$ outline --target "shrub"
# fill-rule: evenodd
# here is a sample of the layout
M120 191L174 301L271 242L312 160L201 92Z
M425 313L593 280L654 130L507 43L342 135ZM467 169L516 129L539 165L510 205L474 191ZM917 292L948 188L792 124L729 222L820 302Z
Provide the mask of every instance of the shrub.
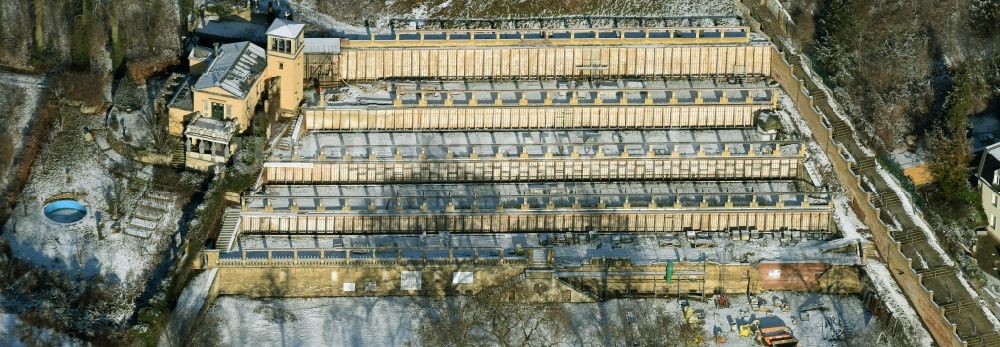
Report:
M131 78L122 78L120 81L114 96L114 104L117 109L129 112L142 108L144 98L142 92Z
M0 138L0 177L3 177L7 174L8 164L12 163L13 158L14 154L14 147L10 137L3 136L5 137ZM0 134L5 134L7 133L3 126L0 126Z
M145 81L155 74L165 71L169 68L179 63L178 57L170 55L172 56L156 56L127 62L126 65L129 75L133 81L138 84L145 84Z
M53 87L66 99L82 103L83 105L93 107L99 106L104 101L103 88L106 78L91 72L82 72L66 71L53 77Z

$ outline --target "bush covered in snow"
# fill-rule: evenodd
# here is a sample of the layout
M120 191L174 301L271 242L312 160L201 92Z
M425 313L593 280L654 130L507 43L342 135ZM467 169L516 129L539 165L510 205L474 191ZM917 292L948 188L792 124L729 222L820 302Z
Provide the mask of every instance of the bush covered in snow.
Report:
M22 261L12 255L10 248L6 242L0 240L0 282L5 283L0 292L5 309L18 314L23 320L39 326L46 327L77 337L89 340L111 342L126 323L133 310L132 298L136 295L137 287L130 288L112 284L100 277L83 280L75 278L64 272L44 269Z
M114 97L114 103L115 107L124 112L130 112L141 108L145 99L143 93L131 78L123 78L119 80Z

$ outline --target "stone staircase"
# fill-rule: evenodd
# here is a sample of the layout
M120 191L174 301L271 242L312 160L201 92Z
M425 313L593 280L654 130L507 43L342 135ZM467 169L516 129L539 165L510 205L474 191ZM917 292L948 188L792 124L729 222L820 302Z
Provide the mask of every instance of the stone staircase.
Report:
M232 247L239 233L240 220L240 209L230 208L225 211L223 218L223 223L218 236L216 244L216 248L222 251L229 251Z
M791 54L786 56L788 61L789 65L793 66L797 66L801 63L801 59L799 55L797 54Z
M175 168L184 168L185 164L186 157L184 144L181 143L174 146L174 147L171 151L171 166Z
M537 248L530 251L530 268L537 269L548 269L550 266L548 260L549 253L549 249L541 248Z
M289 138L283 134L281 139L276 143L275 149L283 151L287 151L291 150L292 147L290 138Z
M993 331L988 332L978 336L968 337L964 338L968 344L969 347L979 347L996 346L1000 346L1000 333Z
M898 195L894 191L888 190L884 192L880 192L882 199L882 204L887 207L893 207L901 205L901 201Z
M817 89L812 91L808 94L815 100L813 101L819 101L826 100L827 98L827 94L821 89Z
M987 317L989 309L969 305L970 292L962 289L948 291L961 304L953 304L949 306L952 310L964 306L969 308L960 312L951 312L947 318L951 324L955 323L961 342L952 339L948 331L930 331L938 344L950 345L985 346L1000 346L1000 335ZM786 33L768 8L766 2L754 1L741 1L737 3L750 7L749 11L752 15L751 24L753 19L760 20L762 31L774 37L781 37ZM818 107L826 113L833 133L832 137L841 142L854 158L858 159L866 156L858 146L847 125L831 115L831 107L821 102ZM883 212L896 216L900 223L905 226L903 231L892 231L892 236L898 241L911 241L925 239L925 235L914 233L913 220L901 206L897 206ZM944 271L933 267L922 271L932 277L924 277L924 282L938 284L953 282L962 274L956 271L953 275L936 275ZM807 79L808 75L804 69L798 67L802 62L797 54L786 54L786 58L790 65L792 78ZM921 312L923 321L927 324L938 319L936 310L916 307L917 311ZM878 185L882 179L877 172L862 170L860 173L872 180L874 185ZM915 291L901 279L899 285L910 298L921 294L919 290ZM791 51L784 45L784 40L778 39L773 41L783 53ZM914 248L917 254L923 256L927 250ZM860 162L851 164L851 169L856 170L861 166ZM890 199L881 203L892 204L894 199Z
M859 159L857 164L859 169L863 171L874 169L876 165L876 161L875 157L865 157Z
M953 268L946 266L938 266L934 267L916 270L917 273L924 279L950 275L955 273Z
M881 257L879 255L876 247L874 242L866 241L860 243L861 249L861 254L864 259L877 259L881 261Z
M906 244L928 240L926 234L922 231L913 227L912 229L897 230L891 232L893 239L901 243Z
M150 189L146 189L140 198L138 204L132 213L124 230L124 234L142 238L149 238L158 227L163 218L169 211L174 202L174 198L171 194Z
M965 297L960 300L944 304L942 306L945 310L946 314L951 313L958 311L972 309L980 307L975 301L969 298Z
M871 195L870 199L874 207L884 209L892 207L897 207L901 206L901 201L898 195L894 192L890 190L883 190Z
M832 124L833 130L832 134L833 138L839 141L844 142L845 139L852 140L852 131L850 127L847 123L843 121L838 118L829 118Z
M267 153L271 152L275 150L288 151L292 149L293 142L292 144L291 134L293 130L293 126L291 124L285 123L278 132L275 133L278 135L273 135L268 141L270 148L266 151Z

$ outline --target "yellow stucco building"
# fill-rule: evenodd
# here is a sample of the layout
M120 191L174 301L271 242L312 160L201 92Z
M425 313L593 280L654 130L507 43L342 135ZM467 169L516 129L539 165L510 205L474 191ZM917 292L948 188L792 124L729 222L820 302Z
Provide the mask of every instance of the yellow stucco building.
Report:
M231 143L233 136L248 129L260 105L265 113L272 110L285 115L296 115L302 99L304 67L303 50L303 24L277 18L267 30L267 50L249 41L217 45L212 48L196 47L190 55L190 76L182 82L168 104L168 131L170 135L184 137L187 167L199 170L207 170L218 164L226 164L235 149L235 144Z
M987 232L994 237L1000 238L1000 228L998 228L998 219L1000 215L1000 142L987 147L982 156L979 166L977 175L982 207L987 219Z

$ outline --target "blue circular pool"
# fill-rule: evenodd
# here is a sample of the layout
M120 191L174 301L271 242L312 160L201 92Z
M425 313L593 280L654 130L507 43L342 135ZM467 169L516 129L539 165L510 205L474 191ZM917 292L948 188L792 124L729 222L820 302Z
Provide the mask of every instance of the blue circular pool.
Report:
M46 217L56 223L67 224L74 223L84 218L87 213L87 208L76 200L65 199L51 202L44 207L43 212Z

